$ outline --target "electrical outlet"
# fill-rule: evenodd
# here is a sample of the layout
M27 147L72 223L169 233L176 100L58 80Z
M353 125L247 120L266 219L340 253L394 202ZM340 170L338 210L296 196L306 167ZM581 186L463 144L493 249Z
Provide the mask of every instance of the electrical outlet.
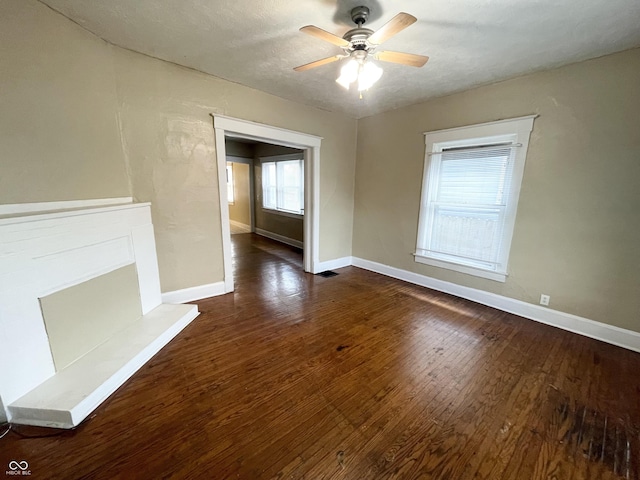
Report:
M541 294L540 299L540 305L547 306L548 306L550 301L550 297L549 295Z

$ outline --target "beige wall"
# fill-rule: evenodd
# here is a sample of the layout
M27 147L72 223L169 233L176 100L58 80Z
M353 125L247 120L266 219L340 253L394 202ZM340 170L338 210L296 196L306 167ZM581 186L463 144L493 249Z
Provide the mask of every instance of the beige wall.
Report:
M640 332L640 126L640 48L630 51L523 77L449 96L364 119L359 122L353 255L443 280L537 304L541 293L551 295L551 308ZM425 144L422 132L537 113L526 163L506 284L415 263L411 255L415 248Z
M351 255L355 163L356 121L351 119L290 102L258 91L113 47L124 140L127 150L135 198L142 201L151 201L157 243L162 291L169 291L221 281L223 276L222 238L215 158L215 141L209 113L217 113L304 132L323 137L320 162L320 261Z
M229 216L231 220L250 226L251 224L251 210L250 183L250 165L236 162L228 162L233 167L234 189L234 204L229 204Z
M130 188L126 173L123 150L120 137L114 75L112 50L106 43L40 4L30 0L1 0L0 8L0 203L20 203L130 196Z
M162 292L222 281L223 277L222 240L214 136L210 114L222 114L323 137L320 164L320 261L341 257L351 254L356 140L356 120L285 100L240 85L108 45L34 0L1 0L0 5L0 89L0 143L2 167L0 203L30 202L133 195L137 201L151 201L158 253Z

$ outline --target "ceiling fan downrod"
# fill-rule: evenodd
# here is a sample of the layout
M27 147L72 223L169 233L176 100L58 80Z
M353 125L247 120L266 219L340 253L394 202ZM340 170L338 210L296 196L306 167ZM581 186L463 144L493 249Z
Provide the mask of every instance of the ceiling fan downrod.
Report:
M364 6L359 6L351 9L351 17L353 22L360 28L368 19L370 11L368 7Z

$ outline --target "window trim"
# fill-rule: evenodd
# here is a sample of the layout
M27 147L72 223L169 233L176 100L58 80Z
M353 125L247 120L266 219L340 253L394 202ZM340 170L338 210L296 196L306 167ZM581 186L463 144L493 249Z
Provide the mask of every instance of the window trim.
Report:
M425 152L418 227L414 260L419 263L451 270L500 282L505 282L508 275L508 263L522 181L530 134L534 120L538 114L515 118L424 133L425 137ZM496 270L467 265L429 256L422 247L426 245L426 236L429 229L428 205L430 200L430 187L439 173L430 167L434 156L449 144L460 146L468 146L488 144L496 140L504 142L507 138L511 144L522 144L516 148L513 155L514 163L510 193L504 218L503 234L499 257L503 268Z
M271 156L259 157L260 165L262 169L263 163L280 162L296 160L300 160L303 169L302 174L302 213L300 214L290 211L270 208L264 206L264 184L262 180L265 176L261 173L260 192L260 206L262 211L269 214L279 215L292 218L301 219L304 217L304 195L305 185L304 180L305 176L304 171L305 166L304 159L304 152L299 153L285 154Z

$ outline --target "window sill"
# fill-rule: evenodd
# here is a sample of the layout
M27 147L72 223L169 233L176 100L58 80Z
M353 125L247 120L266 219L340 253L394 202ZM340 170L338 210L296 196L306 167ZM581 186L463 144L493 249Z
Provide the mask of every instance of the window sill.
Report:
M262 211L265 213L273 214L302 220L304 215L284 211L265 208L262 208Z
M417 254L414 255L415 262L428 265L455 271L504 283L506 280L507 274L498 272L485 270L464 265L457 264L436 259Z

